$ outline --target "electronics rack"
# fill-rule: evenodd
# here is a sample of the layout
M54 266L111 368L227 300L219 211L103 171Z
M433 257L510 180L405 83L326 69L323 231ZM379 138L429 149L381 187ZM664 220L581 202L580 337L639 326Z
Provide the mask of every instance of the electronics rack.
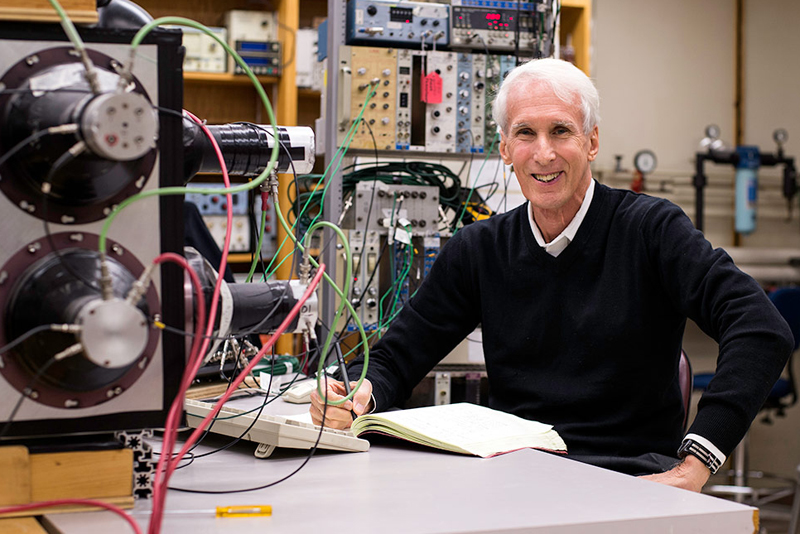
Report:
M505 75L523 58L552 56L556 17L551 0L527 2L472 0L454 0L451 5L431 3L423 5L408 1L407 6L364 0L329 0L325 42L319 43L327 52L327 89L324 101L325 131L321 133L327 166L341 145L370 88L375 86L376 92L363 116L370 126L360 125L349 149L356 154L371 154L374 148L389 156L412 158L416 154L443 158L461 158L485 155L496 141L497 127L491 117L490 103ZM331 184L322 209L332 219L343 210L341 172L329 177ZM422 102L419 79L434 72L441 78L441 93L427 103ZM332 319L334 315L334 296L331 290L323 288L320 313L323 318ZM420 33L443 27L440 12L448 10L447 33L435 41L420 37ZM336 250L324 249L322 260L335 269ZM397 7L407 7L410 11L398 12Z

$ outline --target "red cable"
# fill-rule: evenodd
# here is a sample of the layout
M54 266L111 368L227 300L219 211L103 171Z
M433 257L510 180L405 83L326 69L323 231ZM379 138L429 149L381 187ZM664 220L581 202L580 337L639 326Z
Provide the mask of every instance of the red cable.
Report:
M163 253L154 260L153 264L159 264L168 261L176 263L188 273L195 291L197 316L195 334L189 356L188 365L191 366L194 361L202 361L203 328L205 323L205 301L200 280L197 274L191 267L185 258L175 253ZM157 490L158 475L164 467L164 463L168 460L163 454L159 460L154 478L153 489L154 514L156 513L157 503L160 502ZM165 428L169 428L172 424L171 420L177 417L174 413L174 402L170 409ZM185 394L188 385L184 388L185 379L179 389L180 395ZM165 442L170 441L165 431ZM171 445L168 450L171 451Z
M156 475L158 486L154 485L152 514L148 532L152 534L159 534L161 526L168 482L180 460L199 438L207 426L256 365L259 364L264 355L284 332L299 313L305 303L315 291L321 280L325 270L325 264L320 264L317 272L304 293L268 341L246 367L230 385L228 389L187 440L178 454L174 456L175 461L164 461L166 457L172 459L172 445L174 445L174 434L169 427L165 427L164 442L159 463L159 469ZM181 390L176 397L170 411L170 418L174 413L182 410L185 390ZM169 449L165 448L168 441L171 445ZM167 435L173 435L172 439L167 439ZM163 464L163 475L160 470Z
M228 253L232 228L232 194L226 193L226 200L227 226L225 241L223 246L218 278L213 291L205 337L201 348L194 361L190 359L181 384L181 392L177 398L182 399L191 382L202 363L202 357L207 351L214 325L219 299L219 294L227 264ZM165 426L163 448L154 480L153 499L154 503L153 512L153 518L160 518L163 511L162 507L164 498L159 478L162 472L174 470L172 454L180 415L182 411L183 404L181 400L180 404L174 403L169 412ZM202 121L190 112L184 110L187 116L197 124L208 138L218 159L226 188L230 189L230 181L222 153L215 139L210 131ZM156 523L161 524L159 519ZM151 525L155 522L151 520Z
M214 407L199 425L185 443L177 457L182 458L204 431L205 427L214 419L222 407L238 387L261 360L264 355L284 332L299 313L305 303L314 292L321 280L325 270L325 264L320 264L316 273L305 292L267 342L244 370L236 378L225 393L217 402Z
M5 514L29 510L65 505L82 505L103 508L119 515L128 522L136 534L142 534L142 531L133 518L120 508L111 504L100 501L87 499L59 499L9 507L0 508L0 516Z

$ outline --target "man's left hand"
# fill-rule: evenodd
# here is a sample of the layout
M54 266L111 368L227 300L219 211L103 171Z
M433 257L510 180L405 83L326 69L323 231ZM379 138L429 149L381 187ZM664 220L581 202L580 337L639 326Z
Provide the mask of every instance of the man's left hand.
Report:
M672 469L663 473L659 473L640 477L641 478L676 487L696 492L700 491L710 476L710 471L699 459L689 454L682 462Z

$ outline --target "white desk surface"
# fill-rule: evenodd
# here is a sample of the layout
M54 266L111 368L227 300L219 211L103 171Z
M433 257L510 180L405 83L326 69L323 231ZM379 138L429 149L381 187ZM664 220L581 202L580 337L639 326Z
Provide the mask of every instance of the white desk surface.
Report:
M526 532L564 534L585 533L611 534L642 533L753 534L756 509L747 506L646 481L534 450L523 450L488 459L483 459L400 445L375 445L366 453L318 452L299 473L272 488L248 493L217 495L201 495L170 491L162 530L165 534L247 533L309 533L340 532L349 534L372 533L517 533ZM251 455L256 445L243 442L226 451L196 460L194 464L175 473L170 485L185 488L224 490L257 486L278 480L297 468L307 456L303 451L278 450L270 459L260 460ZM55 514L47 516L64 534L122 533L131 529L109 511L75 514ZM273 516L260 518L214 518L214 505L271 504ZM146 531L151 501L138 501L132 515ZM214 447L227 443L223 438L212 438Z

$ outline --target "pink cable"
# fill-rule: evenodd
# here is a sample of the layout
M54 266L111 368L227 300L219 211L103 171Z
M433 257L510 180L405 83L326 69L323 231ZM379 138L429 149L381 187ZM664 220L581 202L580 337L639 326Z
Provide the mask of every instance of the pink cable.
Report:
M198 426L175 457L177 461L167 463L163 477L159 477L159 487L158 500L156 500L156 493L154 487L154 498L153 511L148 531L153 534L160 532L160 527L163 514L163 509L168 483L180 460L197 440L210 422L218 413L224 404L272 346L279 337L299 313L303 305L313 293L320 282L324 273L325 265L321 264L315 276L304 293L278 328L275 333L252 360L248 366L237 376L221 399L217 402L211 411ZM181 392L176 398L173 407L183 405L183 396L185 392ZM162 460L167 456L171 456L171 451L166 451L162 448ZM165 430L165 439L167 434Z
M0 508L0 516L5 514L50 507L66 505L79 505L103 508L117 514L127 521L136 534L142 534L142 530L132 517L119 507L101 501L85 499L59 499L15 506L10 507Z
M197 306L197 317L195 334L191 349L187 367L191 366L195 360L202 361L201 345L203 341L203 330L205 322L205 301L200 281L198 275L191 267L185 258L175 253L163 253L152 262L157 265L167 261L176 263L188 273L195 291ZM159 460L154 480L153 499L153 509L155 514L160 497L157 492L158 484L158 475L164 467L168 454L162 455ZM176 416L173 403L170 408L165 428L169 428ZM184 385L182 380L178 398L182 398L185 393ZM165 442L169 441L167 435L165 431ZM171 440L174 445L174 435ZM151 526L153 521L151 516Z
M177 433L179 418L183 405L183 397L197 371L202 363L202 356L207 351L214 325L222 282L226 268L232 228L232 194L226 193L227 225L226 233L219 270L219 275L212 296L205 336L202 346L195 361L189 361L181 385L181 390L169 412L165 426L162 454L159 461L159 466L155 474L153 494L153 511L149 531L153 532L153 524L160 525L160 520L163 510L166 484L162 485L160 480L162 472L170 472L174 469L173 464L172 451ZM210 131L202 121L190 112L184 110L187 116L197 124L208 138L213 147L218 159L226 188L230 189L230 181L223 155L215 139Z
M249 374L260 362L264 355L284 332L299 313L305 303L315 291L321 280L325 270L325 264L320 264L317 272L309 284L308 288L270 338L248 365L236 378L225 393L217 402L210 412L187 440L177 457L182 458L204 431L206 427L217 414L225 403ZM171 475L175 468L174 465L168 475Z

